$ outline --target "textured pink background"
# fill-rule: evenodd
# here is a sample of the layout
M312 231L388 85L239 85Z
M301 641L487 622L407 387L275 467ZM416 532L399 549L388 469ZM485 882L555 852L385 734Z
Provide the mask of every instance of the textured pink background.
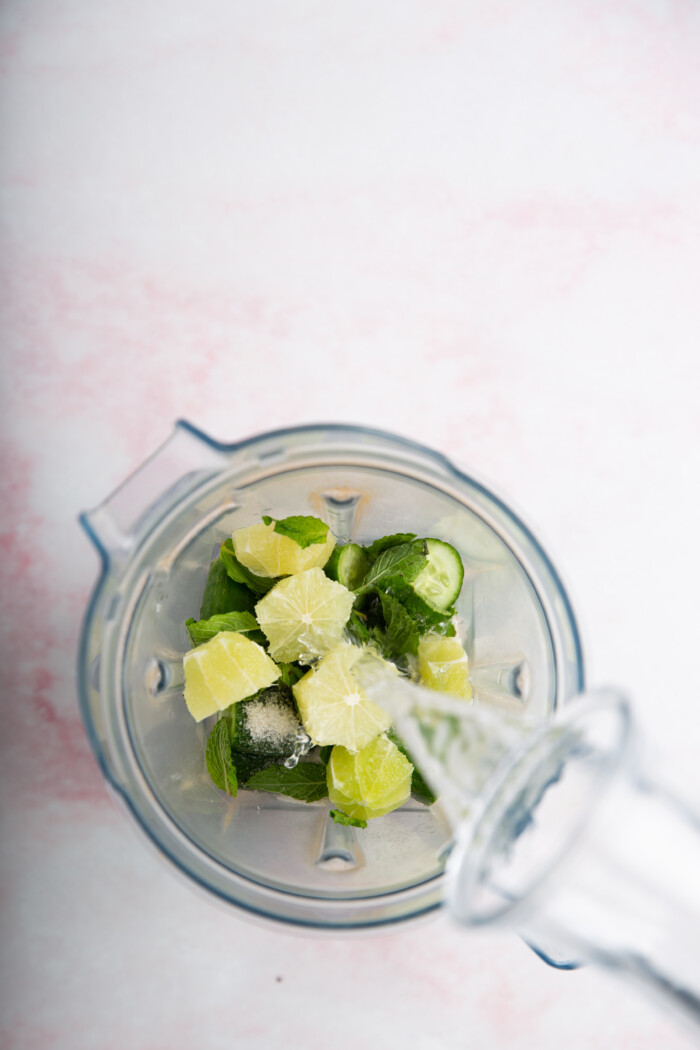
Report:
M299 939L243 923L180 885L141 844L107 796L78 721L73 671L80 619L98 565L75 516L107 495L185 417L224 441L294 422L335 419L384 426L443 449L495 483L539 527L570 584L582 619L592 681L623 683L635 698L640 721L672 783L700 798L697 689L700 379L700 9L695 2L636 0L350 3L151 0L5 0L0 11L0 175L2 186L3 477L6 491L1 560L3 603L1 1045L14 1048L177 1050L239 1046L262 1050L284 1039L307 1050L499 1048L673 1050L690 1044L652 1005L593 970L564 975L545 968L513 935L468 938L442 922L380 938L354 941Z

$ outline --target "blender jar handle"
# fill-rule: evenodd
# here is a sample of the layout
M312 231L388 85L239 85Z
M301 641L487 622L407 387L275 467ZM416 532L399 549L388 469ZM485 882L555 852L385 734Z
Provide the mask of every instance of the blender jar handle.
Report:
M129 560L155 525L181 499L210 476L218 474L228 461L224 450L187 423L178 422L173 432L163 445L158 449L100 505L80 516L80 521L102 558L102 570L93 592L85 617L80 641L78 678L81 713L92 748L109 784L122 795L127 778L116 741L119 735L108 728L114 713L109 702L110 686L118 672L110 661L111 646L105 642L115 631L115 614L123 599L122 590Z
M156 519L170 506L205 476L220 471L226 459L221 449L195 428L183 421L179 421L170 437L105 500L92 510L80 515L81 523L102 557L114 566L125 562Z

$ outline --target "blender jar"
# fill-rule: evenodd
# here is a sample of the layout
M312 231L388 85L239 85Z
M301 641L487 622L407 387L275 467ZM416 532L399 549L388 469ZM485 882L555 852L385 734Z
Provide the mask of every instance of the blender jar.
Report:
M84 724L106 780L152 842L173 865L209 892L251 914L308 929L343 931L384 926L421 917L443 904L445 861L451 845L450 829L438 803L429 809L413 800L362 830L335 824L328 816L329 802L306 803L243 789L235 800L216 789L207 776L204 757L208 723L195 724L184 704L182 658L189 645L184 620L197 615L209 564L230 531L268 515L314 514L326 520L339 541L367 542L390 532L409 531L446 540L458 548L466 568L458 610L476 700L542 719L583 688L583 666L577 627L568 598L552 564L535 537L497 496L437 453L391 434L359 427L321 424L274 431L231 445L217 443L182 421L167 442L100 506L80 519L100 554L103 566L84 621L79 660L80 699Z

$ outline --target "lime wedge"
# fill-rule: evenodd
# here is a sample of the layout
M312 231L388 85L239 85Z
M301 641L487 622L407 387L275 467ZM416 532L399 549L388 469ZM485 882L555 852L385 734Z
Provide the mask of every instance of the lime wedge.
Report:
M420 640L418 650L418 672L424 684L432 689L469 700L473 697L472 689L469 679L468 657L463 647L457 638L426 633Z
M343 746L334 746L327 768L327 780L330 800L351 817L367 820L384 815L403 804L410 795L413 766L395 745L385 736L380 736L353 754Z
M247 568L257 575L271 577L290 575L302 572L313 568L322 568L328 560L334 548L336 540L329 529L326 541L322 543L313 543L303 549L293 538L277 533L274 528L274 522L269 525L262 523L236 530L232 533L232 541L237 559Z
M269 686L279 678L280 670L265 652L263 648L240 633L223 631L208 641L186 653L183 660L185 677L184 697L189 710L195 720L199 721L244 699Z

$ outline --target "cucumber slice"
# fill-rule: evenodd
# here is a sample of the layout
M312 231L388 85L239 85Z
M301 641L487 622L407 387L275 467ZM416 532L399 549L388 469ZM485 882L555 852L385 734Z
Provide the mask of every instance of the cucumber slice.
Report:
M323 570L328 577L338 583L338 563L341 551L344 547L336 545L329 559L323 567Z
M426 539L427 564L412 583L413 591L436 609L445 610L451 607L459 596L464 576L464 567L459 554L453 546L438 539Z
M232 750L232 760L235 768L238 781L238 788L243 787L246 783L255 773L266 769L283 761L279 756L237 751Z
M340 583L349 590L353 590L358 587L367 572L370 562L364 549L356 543L349 543L341 547L336 547L324 570L330 578Z

